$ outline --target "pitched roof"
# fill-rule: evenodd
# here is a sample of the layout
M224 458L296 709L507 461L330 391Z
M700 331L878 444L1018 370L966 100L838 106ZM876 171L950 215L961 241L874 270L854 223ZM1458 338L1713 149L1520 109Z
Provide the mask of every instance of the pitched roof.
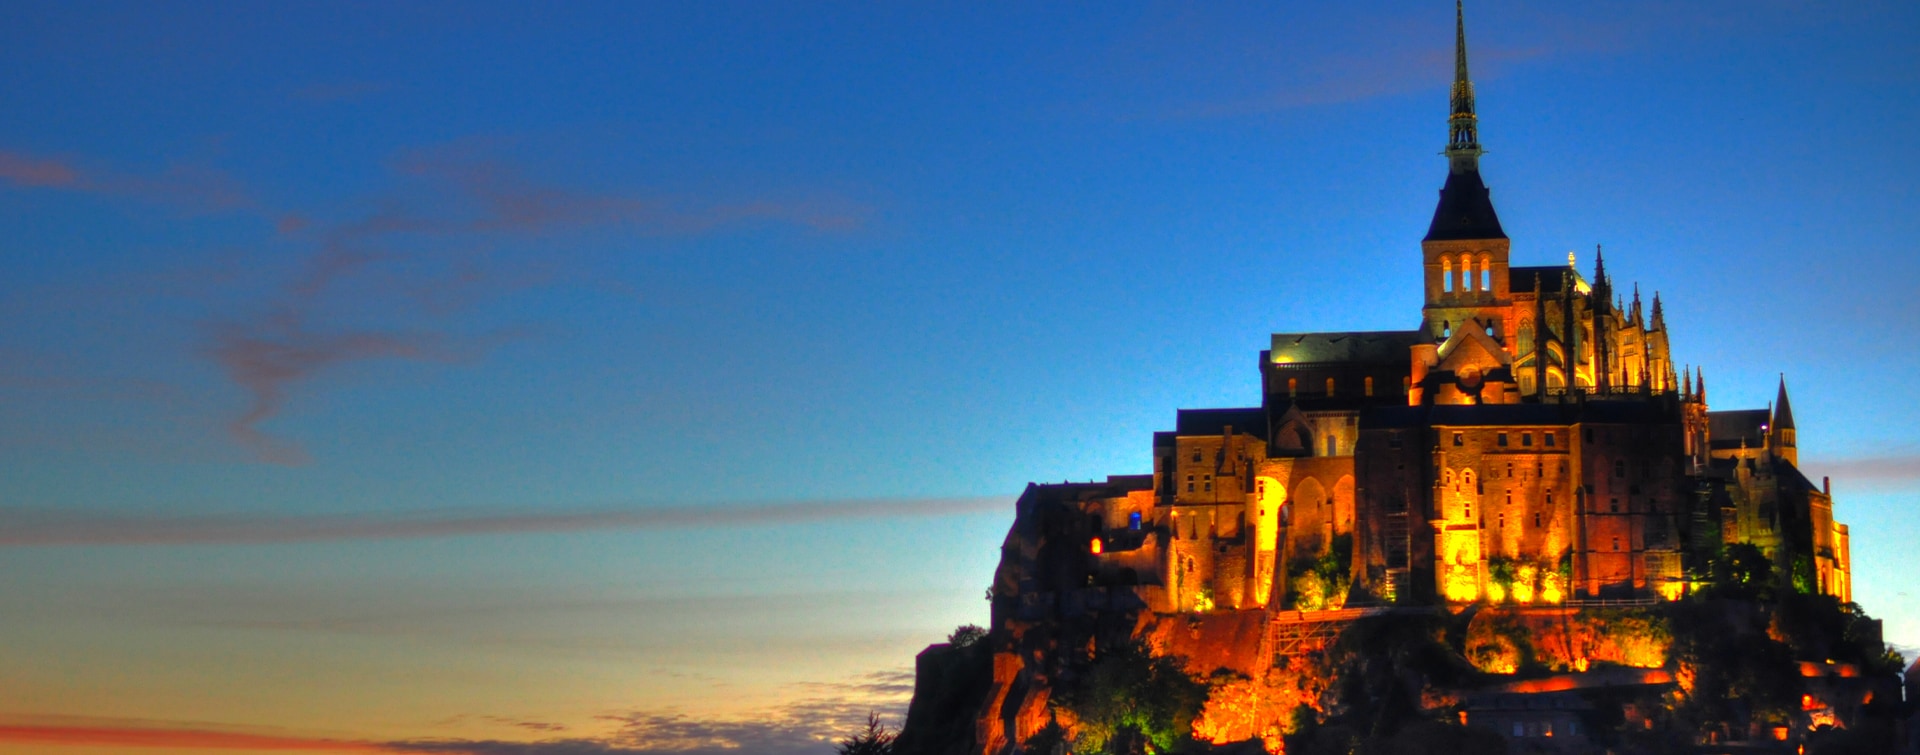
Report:
M1231 426L1237 434L1245 433L1265 441L1268 433L1266 409L1259 407L1245 408L1207 409L1184 409L1177 412L1176 433L1181 436L1203 436L1224 434L1225 428Z
M1424 340L1420 331L1363 331L1357 332L1273 333L1269 359L1275 364L1317 364L1340 363L1404 364L1411 361L1410 347Z
M1450 172L1440 194L1440 198L1425 241L1475 240L1482 239L1508 239L1501 227L1490 199L1490 191L1485 185L1477 169Z
M1578 272L1567 266L1543 266L1509 267L1509 290L1515 292L1561 293L1565 289L1566 278L1563 273L1572 272L1575 283L1585 281Z
M1765 430L1770 419L1768 411L1764 409L1713 411L1707 413L1710 447L1715 448L1759 448L1765 446Z

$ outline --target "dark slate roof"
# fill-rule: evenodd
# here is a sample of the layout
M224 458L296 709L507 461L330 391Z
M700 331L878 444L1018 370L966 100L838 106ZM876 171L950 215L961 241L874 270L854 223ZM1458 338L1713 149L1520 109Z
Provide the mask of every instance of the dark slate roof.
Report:
M1222 435L1226 427L1231 426L1236 434L1245 433L1266 441L1268 430L1265 409L1258 407L1247 408L1179 410L1177 414L1176 433L1181 436L1197 436Z
M1586 423L1615 423L1619 424L1636 423L1679 422L1679 414L1670 406L1656 401L1630 400L1590 400L1582 406L1579 421Z
M1269 358L1276 364L1318 364L1341 363L1406 364L1411 360L1410 346L1423 341L1420 331L1364 331L1358 332L1273 333Z
M1490 193L1476 169L1459 172L1451 172L1440 192L1440 198L1425 241L1440 241L1508 238L1501 227L1490 199Z
M1585 280L1577 272L1566 266L1528 266L1528 267L1509 267L1509 290L1515 292L1533 292L1553 294L1561 293L1564 288L1565 277L1562 273L1573 272L1573 278L1577 281Z
M1577 420L1580 406L1564 404L1490 404L1486 405L1442 405L1431 407L1428 421L1433 425L1455 426L1550 425L1567 425Z
M1765 428L1770 419L1768 410L1763 409L1716 411L1707 413L1709 437L1713 448L1740 448L1744 439L1746 448L1759 448L1765 444Z
M1399 406L1368 408L1359 415L1361 429L1437 426L1471 427L1476 426L1565 426L1577 423L1653 423L1678 419L1656 402L1642 401L1590 401L1583 404L1514 404L1442 405L1422 407Z

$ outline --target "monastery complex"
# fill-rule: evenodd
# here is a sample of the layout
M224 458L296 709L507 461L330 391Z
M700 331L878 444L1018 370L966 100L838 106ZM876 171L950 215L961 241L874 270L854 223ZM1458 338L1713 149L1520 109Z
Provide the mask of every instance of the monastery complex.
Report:
M1630 670L1634 686L1671 684L1663 645L1637 649L1600 640L1606 629L1570 630L1577 621L1604 621L1608 611L1652 608L1709 590L1711 570L1738 552L1765 555L1754 577L1796 593L1852 600L1848 528L1835 520L1829 487L1799 471L1795 422L1784 377L1769 408L1714 410L1702 371L1677 364L1659 294L1644 304L1638 286L1616 288L1599 248L1585 271L1573 256L1516 266L1483 175L1463 23L1458 21L1445 180L1419 252L1423 306L1406 331L1275 333L1259 358L1258 406L1179 411L1173 429L1152 436L1152 474L1112 476L1101 482L1030 485L1020 499L991 588L992 679L974 722L971 752L1009 753L1060 719L1051 696L1064 662L1100 642L1138 640L1201 677L1221 669L1269 685L1261 695L1309 694L1280 681L1360 617L1469 616L1469 636L1505 616L1530 628L1550 667L1585 673L1589 662ZM1469 690L1459 719L1534 739L1578 730L1557 701L1545 712ZM1237 716L1233 704L1211 701L1194 731L1218 743L1273 731L1217 723ZM920 685L938 690L941 680L936 646L921 658ZM1483 672L1513 674L1515 663L1486 656L1473 661Z
M1152 612L1326 609L1353 605L1677 599L1687 591L1689 570L1726 543L1753 543L1802 588L1851 600L1847 526L1835 521L1826 483L1815 484L1798 470L1796 428L1784 379L1769 409L1711 410L1704 376L1676 366L1660 299L1617 290L1598 251L1589 275L1573 263L1516 267L1479 167L1480 148L1463 28L1458 31L1445 183L1420 252L1424 303L1415 328L1405 331L1276 333L1259 359L1259 407L1181 410L1173 430L1154 434L1152 475L1116 476L1102 483L1032 486L1020 505L1070 498L1084 513L1077 538L1091 584L1134 586ZM1004 597L1045 592L1041 585L1006 584ZM1016 616L1021 607L995 602L996 615Z

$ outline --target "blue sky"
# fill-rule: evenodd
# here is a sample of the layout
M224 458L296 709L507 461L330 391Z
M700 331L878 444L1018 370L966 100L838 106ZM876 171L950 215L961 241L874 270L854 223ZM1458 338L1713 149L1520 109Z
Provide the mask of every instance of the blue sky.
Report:
M1256 354L1271 331L1409 328L1418 322L1418 245L1442 179L1452 9L1439 2L1319 6L1183 5L405 4L13 3L0 14L0 403L0 641L33 651L1 661L0 717L115 727L249 728L345 741L585 739L645 752L695 740L819 752L802 728L742 730L739 723L895 702L914 651L986 612L981 596L1022 485L1147 471L1150 437L1181 408L1257 402ZM1620 3L1576 8L1485 2L1467 8L1487 177L1519 263L1551 264L1604 243L1615 280L1662 293L1678 359L1705 367L1714 408L1763 407L1787 374L1809 473L1834 475L1838 517L1853 524L1859 598L1899 643L1920 646L1911 506L1920 486L1920 414L1909 385L1920 365L1919 238L1920 10L1903 3Z

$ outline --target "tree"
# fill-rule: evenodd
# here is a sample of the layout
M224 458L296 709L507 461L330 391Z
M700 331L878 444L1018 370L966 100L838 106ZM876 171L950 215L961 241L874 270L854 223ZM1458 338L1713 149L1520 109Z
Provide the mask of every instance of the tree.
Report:
M893 755L895 751L894 743L897 735L882 725L877 714L870 711L864 730L839 742L836 750L839 755Z
M987 631L977 625L967 624L956 628L948 637L948 643L957 648L967 648L973 646L987 636Z

